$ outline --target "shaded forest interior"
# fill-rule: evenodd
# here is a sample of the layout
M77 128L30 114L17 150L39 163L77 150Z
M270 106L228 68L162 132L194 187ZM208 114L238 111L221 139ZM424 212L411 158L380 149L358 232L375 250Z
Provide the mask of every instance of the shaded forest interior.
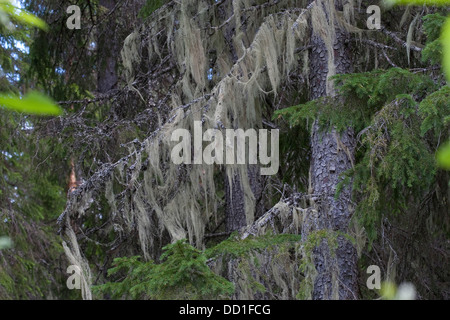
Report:
M441 32L449 15L450 4L443 1L423 5L421 1L335 0L62 0L22 0L0 6L0 299L351 299L398 299L405 284L411 284L408 294L417 299L450 299L449 168L435 157L450 143L450 79L442 69L442 57L448 47ZM3 105L11 95L23 96L35 90L54 100L63 113L57 117L12 111ZM242 140L245 153L233 152L233 162L224 161L230 153L226 130L260 133ZM369 265L380 268L382 289L368 288ZM69 290L67 267L75 265L80 274L80 290ZM192 133L192 143L173 138L174 132ZM48 99L31 94L28 101ZM276 173L266 171L277 160ZM200 125L200 142L193 141ZM31 13L18 18L19 10ZM194 160L199 151L203 161Z

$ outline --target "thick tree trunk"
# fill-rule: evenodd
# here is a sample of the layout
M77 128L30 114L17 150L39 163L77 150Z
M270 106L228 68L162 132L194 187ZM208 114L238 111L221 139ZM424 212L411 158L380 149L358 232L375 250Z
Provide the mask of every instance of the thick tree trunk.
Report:
M313 261L317 272L312 295L312 299L357 299L357 255L356 250L352 243L341 235L348 232L349 223L353 210L351 206L351 191L349 186L344 188L336 200L335 195L337 185L341 180L340 175L345 171L351 168L354 161L355 138L351 127L338 134L334 128L320 129L316 121L313 128L311 141L312 147L312 156L310 176L312 196L317 206L318 215L307 217L302 230L304 240L313 232L323 230L329 235L337 236L337 249L330 241L330 237L324 237L315 249L313 255ZM333 94L331 87L327 88L328 64L329 55L325 43L317 34L313 34L311 39L312 49L310 59L310 98L314 99ZM335 40L333 44L334 54L334 65L336 74L352 72L352 65L349 47L348 34L336 28ZM325 10L327 15L331 14Z
M232 232L247 226L245 207L245 196L242 187L239 174L235 174L231 186L226 175L225 176L225 196L226 232ZM259 217L264 212L264 208L262 199L263 185L262 177L260 174L260 167L257 165L248 165L248 174L249 182L255 201L254 216Z

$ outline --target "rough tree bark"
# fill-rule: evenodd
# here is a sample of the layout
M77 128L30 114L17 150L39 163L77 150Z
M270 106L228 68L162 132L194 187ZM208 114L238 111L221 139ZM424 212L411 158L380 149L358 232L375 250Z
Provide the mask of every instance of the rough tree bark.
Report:
M225 174L224 178L225 184L225 210L226 232L232 232L246 226L245 203L244 194L241 186L240 179L240 174L235 174L231 183L231 185Z
M236 174L233 179L231 187L227 177L225 175L225 196L226 232L232 232L247 226L245 207L245 196L242 188L240 175ZM262 177L260 174L260 167L257 165L248 165L248 175L250 187L255 198L255 217L262 215L264 211L264 207L262 199L263 185Z
M307 216L302 232L304 239L313 232L323 230L337 235L337 249L333 249L331 244L324 238L313 252L313 261L317 272L312 295L312 299L357 299L357 253L353 244L341 234L348 233L349 222L353 211L351 204L351 191L349 186L343 189L336 200L335 195L337 185L341 180L340 175L345 171L351 168L354 161L355 138L351 127L340 133L333 128L326 128L322 130L316 121L313 127L311 140L312 152L310 175L311 187L310 191L316 203L318 212L316 216ZM333 94L327 91L328 61L329 56L325 44L318 34L312 34L311 42L312 48L310 58L310 100ZM351 62L349 35L336 27L336 36L333 44L334 54L334 63L336 74L352 72L352 60ZM336 8L342 10L342 2L338 0L335 4ZM324 4L323 8L329 19L330 13Z

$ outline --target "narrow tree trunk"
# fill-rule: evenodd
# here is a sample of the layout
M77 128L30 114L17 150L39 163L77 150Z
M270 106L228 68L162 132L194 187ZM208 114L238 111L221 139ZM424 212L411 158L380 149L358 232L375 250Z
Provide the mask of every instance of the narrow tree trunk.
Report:
M98 36L98 42L97 46L98 50L98 67L97 78L98 92L105 93L112 89L118 81L116 68L119 51L117 32L117 24L115 15L114 14L109 17L107 17L105 21L99 25ZM99 4L111 11L115 5L115 0L100 0Z
M318 215L307 217L302 232L305 240L312 232L323 230L332 237L337 235L337 248L330 241L330 237L324 237L313 252L313 261L317 272L312 295L312 299L357 299L357 256L356 249L350 241L341 235L348 232L349 222L352 214L350 186L343 189L336 200L335 195L337 185L341 180L340 175L345 171L351 168L354 161L355 138L351 127L338 134L334 128L326 128L321 130L316 122L313 127L311 142L312 146L312 153L310 177L312 189L310 191L316 200ZM317 34L313 34L311 39L312 49L310 59L310 100L333 94L329 85L327 93L328 60L329 56L326 45ZM336 36L333 44L334 54L334 65L336 74L352 72L352 65L349 47L348 34L336 28ZM336 1L338 7L340 1ZM329 12L325 11L329 17Z
M241 184L239 174L235 174L230 184L228 177L225 174L225 213L226 217L225 219L227 232L232 232L246 226L245 204L244 193Z

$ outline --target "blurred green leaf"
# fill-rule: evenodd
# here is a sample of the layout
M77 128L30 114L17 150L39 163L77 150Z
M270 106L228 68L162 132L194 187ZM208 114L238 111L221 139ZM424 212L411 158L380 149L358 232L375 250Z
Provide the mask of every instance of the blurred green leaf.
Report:
M410 283L406 282L402 283L397 287L395 283L391 281L386 281L382 283L380 294L383 300L415 300L416 296L416 289L414 285Z
M447 18L442 28L441 38L441 42L443 47L443 56L442 65L446 74L447 78L447 79L450 83L450 18Z
M0 106L5 106L6 108L20 112L24 112L33 114L44 115L60 115L62 112L61 108L54 103L51 99L44 95L36 91L32 91L26 95L22 99L16 96L6 95L0 95Z
M48 25L41 19L30 13L26 12L26 11L11 4L10 1L6 1L2 0L4 1L0 1L0 11L1 23L5 25L9 22L9 18L14 20L23 25L39 28L46 31L48 30ZM6 12L7 16L4 16Z
M380 294L384 300L394 300L396 295L397 287L394 282L388 281L382 282Z
M445 169L450 170L450 141L449 141L439 149L436 155L437 161L439 166Z

